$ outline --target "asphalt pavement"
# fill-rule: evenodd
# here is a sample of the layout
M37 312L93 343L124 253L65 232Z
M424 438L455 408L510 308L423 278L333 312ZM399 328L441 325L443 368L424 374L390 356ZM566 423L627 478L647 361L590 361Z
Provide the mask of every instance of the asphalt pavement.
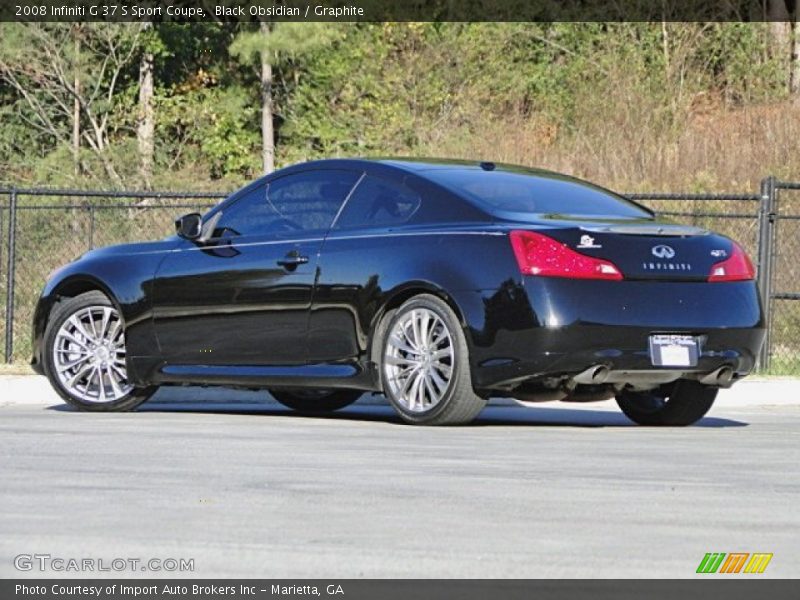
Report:
M762 577L799 577L800 569L800 380L747 381L722 394L708 416L692 428L653 429L632 425L610 401L579 406L553 403L527 409L502 403L488 407L472 427L426 428L403 425L380 397L366 397L364 402L324 418L299 417L269 401L267 394L191 388L165 390L134 414L82 414L65 407L40 377L3 376L0 387L0 577L86 576L298 577L556 577L692 577L706 552L766 552L775 555ZM107 568L114 559L193 559L193 572L142 572L139 566L119 572L70 572L15 569L15 557L35 554L99 561Z

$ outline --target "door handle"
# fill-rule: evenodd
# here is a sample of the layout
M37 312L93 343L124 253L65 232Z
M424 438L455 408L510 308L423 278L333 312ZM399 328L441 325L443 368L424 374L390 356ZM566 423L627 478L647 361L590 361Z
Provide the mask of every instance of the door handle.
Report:
M302 256L296 253L289 253L283 258L278 260L277 264L285 268L290 269L296 268L299 264L305 264L309 262L309 258L306 256Z

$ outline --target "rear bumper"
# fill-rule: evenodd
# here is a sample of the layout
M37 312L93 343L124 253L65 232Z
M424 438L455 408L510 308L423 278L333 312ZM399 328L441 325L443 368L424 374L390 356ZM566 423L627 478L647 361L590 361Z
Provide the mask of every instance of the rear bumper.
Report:
M520 383L557 375L577 374L594 365L603 365L614 371L651 371L659 369L650 363L648 337L654 333L677 333L701 336L703 341L698 365L685 372L707 373L724 366L732 367L737 379L751 372L766 334L758 292L753 282L719 283L622 281L584 281L550 278L526 277L522 283L510 283L505 288L482 295L483 313L476 317L476 310L468 318L474 386L479 389L509 389Z

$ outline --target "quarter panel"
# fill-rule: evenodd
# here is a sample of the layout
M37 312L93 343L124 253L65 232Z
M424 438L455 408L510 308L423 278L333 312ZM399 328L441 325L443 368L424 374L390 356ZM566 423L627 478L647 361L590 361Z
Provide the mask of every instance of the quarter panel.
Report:
M465 226L455 228L425 228L394 230L373 230L354 233L332 233L324 243L320 260L320 268L310 316L310 362L319 362L365 358L370 338L380 316L389 302L411 288L437 291L457 304L463 318L465 314L461 303L466 304L471 292L488 289L496 289L520 279L507 237L504 233L488 230L480 226ZM471 309L469 319L481 319L480 311Z

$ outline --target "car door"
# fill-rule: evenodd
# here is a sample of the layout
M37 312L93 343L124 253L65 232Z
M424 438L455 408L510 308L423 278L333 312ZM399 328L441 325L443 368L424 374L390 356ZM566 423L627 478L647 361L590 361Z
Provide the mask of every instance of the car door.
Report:
M381 303L387 285L392 286L404 271L403 248L407 238L392 237L392 233L412 219L420 207L422 200L419 193L398 180L367 174L358 183L347 199L324 243L319 266L319 273L313 299L309 330L309 360L313 363L331 362L355 358L366 349L372 316Z
M312 170L294 173L256 184L223 211L209 240L202 242L183 240L175 252L169 253L159 268L154 284L153 303L154 326L162 355L168 364L195 365L297 365L307 362L308 316L315 278L320 245L342 203L360 174L344 170Z

